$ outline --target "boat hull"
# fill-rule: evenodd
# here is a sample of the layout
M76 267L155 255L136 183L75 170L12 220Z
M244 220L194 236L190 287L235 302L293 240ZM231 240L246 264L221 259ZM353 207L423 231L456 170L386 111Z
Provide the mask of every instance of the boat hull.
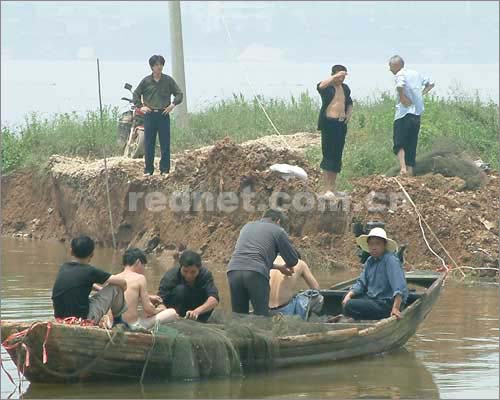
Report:
M47 363L43 363L43 347L48 327L47 323L38 324L25 336L24 341L30 352L30 365L26 368L26 348L22 346L7 349L13 361L30 382L60 382L114 380L118 379L139 380L143 377L154 380L164 380L179 377L186 379L198 377L200 371L192 376L179 376L170 358L161 353L150 351L153 345L172 346L174 338L155 336L150 334L127 332L117 330L109 331L95 327L84 327L50 322L51 329L46 342ZM352 358L385 352L401 347L413 336L438 299L441 292L444 279L444 275L435 275L434 280L428 279L423 286L429 286L402 313L402 318L398 320L394 317L372 322L345 324L331 324L332 330L327 332L274 338L276 350L271 366L267 354L246 354L243 342L234 341L234 345L239 353L244 373L256 369L293 367ZM13 333L29 328L30 324L1 321L2 341ZM330 291L323 291L326 301L332 296L337 296L347 289L351 282L346 282ZM200 363L199 368L203 370L204 364ZM409 283L412 277L406 277Z

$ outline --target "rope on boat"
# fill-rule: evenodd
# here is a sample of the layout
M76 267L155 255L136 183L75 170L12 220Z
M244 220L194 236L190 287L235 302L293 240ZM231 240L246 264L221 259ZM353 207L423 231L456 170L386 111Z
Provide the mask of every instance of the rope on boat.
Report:
M19 393L22 394L22 388L25 370L24 365L23 367L22 374L19 368L17 368L19 381L18 390ZM21 360L21 354L19 351L17 354L17 362L16 367L20 364Z
M14 380L11 375L7 370L4 365L4 360L2 359L0 359L0 366L1 368L5 373L9 379L11 383L15 386L17 386ZM19 374L19 371L18 372Z
M25 349L26 354L25 357L25 361L24 365L26 368L30 367L30 353L29 348L24 342L28 334L37 326L46 325L46 333L45 338L42 345L42 360L43 364L46 364L48 360L46 348L46 345L52 326L51 322L35 322L25 329L19 332L16 332L7 337L2 343L2 345L6 350L10 350L15 349L20 346ZM13 340L18 339L22 338L21 340L12 344L8 344Z
M112 344L115 344L112 337L110 333L110 328L109 330L108 326L111 322L109 317L110 316L106 315L104 317L106 320L106 322L104 322L103 327L105 329L106 333L107 334L109 339Z
M159 320L155 320L154 328L151 330L152 340L152 344L148 352L141 374L140 380L139 382L142 388L145 373L156 342L156 334L158 330L160 324Z
M111 337L108 334L109 340L96 358L83 367L70 373L62 373L52 369L46 365L48 360L46 345L52 324L51 322L35 322L28 328L16 333L12 334L2 342L2 346L9 350L14 349L20 346L26 350L25 361L22 367L20 365L21 352L17 350L18 359L16 365L19 374L22 370L19 386L20 387L25 370L32 365L31 358L41 367L44 372L62 379L67 379L75 377L88 370L101 360L111 344L114 344L114 339L120 331L116 330ZM30 332L36 327L46 325L47 330L43 344L43 350L42 361L34 352L30 356L30 351L29 347L25 342ZM56 322L74 325L79 325L83 327L96 325L92 321L74 317L68 317L70 318L56 320ZM11 345L9 341L21 338L21 340ZM15 381L10 377L12 382Z
M42 347L42 360L41 365L46 364L48 360L47 356L46 345L52 325L50 322L33 322L28 328L10 335L2 342L2 346L7 350L13 350L20 346L25 350L25 361L21 367L21 352L16 349L17 357L16 367L18 374L18 386L3 364L3 360L0 359L1 367L8 377L11 382L16 386L16 390L11 393L8 398L11 398L13 394L18 391L22 399L22 387L24 374L26 368L30 367L30 351L29 347L25 342L28 334L37 326L46 325L46 332ZM13 344L9 344L11 341L20 338L22 339Z

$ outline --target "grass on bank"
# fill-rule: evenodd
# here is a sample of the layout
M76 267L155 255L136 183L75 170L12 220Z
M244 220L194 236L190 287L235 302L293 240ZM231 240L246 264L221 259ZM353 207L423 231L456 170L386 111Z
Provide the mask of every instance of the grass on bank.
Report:
M108 156L119 155L121 150L117 140L118 119L119 113L118 108L105 107L102 131L98 111L91 111L82 116L75 113L60 113L46 119L35 113L28 115L20 126L2 126L2 169L4 174L25 167L40 168L52 154L93 158L102 158L104 148ZM457 95L450 98L427 96L425 100L426 110L422 118L418 152L427 151L439 140L447 139L464 148L474 157L479 157L496 169L498 149L498 106L493 102L483 102L476 96ZM353 118L349 126L344 157L343 171L340 176L341 187L346 185L349 178L384 172L396 162L392 150L392 129L394 109L394 98L386 93L376 98L355 102ZM273 134L273 130L255 99L246 99L241 94L213 105L201 112L191 114L189 128L178 128L174 117L172 124L172 152L198 147L212 143L227 136L238 142ZM315 132L319 107L318 100L306 92L289 100L260 98L268 113L282 134L289 134L299 132ZM321 158L320 147L313 147L305 154L309 160L318 164Z

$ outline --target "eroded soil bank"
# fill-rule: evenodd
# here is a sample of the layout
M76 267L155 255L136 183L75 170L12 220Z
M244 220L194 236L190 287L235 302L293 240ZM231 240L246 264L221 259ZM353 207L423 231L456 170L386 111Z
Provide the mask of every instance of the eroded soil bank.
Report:
M118 246L138 245L159 255L168 253L185 246L201 251L206 259L218 262L228 262L240 229L247 221L261 217L262 210L277 203L289 209L290 233L303 258L313 265L358 267L354 236L350 228L353 218L366 222L375 219L384 220L388 234L399 242L409 244L406 256L406 268L434 269L440 264L425 245L416 213L393 178L374 176L351 181L353 190L335 201L327 202L318 198L320 176L317 166L309 164L303 156L303 149L319 140L315 134L298 134L287 137L286 144L281 138L273 137L237 145L226 139L212 146L175 155L173 172L167 177L142 177L143 161L116 157L108 160L109 188L114 229ZM65 241L77 234L86 233L93 237L102 245L111 246L112 239L107 201L104 162L54 156L38 172L24 171L2 177L2 233L28 239L56 238ZM436 235L460 266L493 267L498 266L498 174L490 173L481 189L465 191L462 179L435 174L399 179ZM268 170L274 163L286 163L300 166L309 174L306 181L294 177L286 181L281 174ZM451 262L430 232L426 230L430 244L451 266ZM487 274L495 271L482 271Z

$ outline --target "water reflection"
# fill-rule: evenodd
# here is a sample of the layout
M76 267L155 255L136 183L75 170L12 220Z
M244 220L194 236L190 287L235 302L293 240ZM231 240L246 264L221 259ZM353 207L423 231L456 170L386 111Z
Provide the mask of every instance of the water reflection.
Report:
M359 360L307 368L275 371L270 378L267 374L253 374L247 377L235 379L214 380L198 382L172 382L167 384L147 383L142 386L133 384L127 385L113 386L113 396L119 398L259 398L264 397L339 398L389 398L393 399L406 398L439 398L439 391L429 370L412 353L402 350L391 354ZM25 394L25 398L45 398L49 397L68 398L94 398L105 397L110 389L110 385L80 385L59 387L54 385L35 384L30 386Z
M33 398L213 398L303 397L360 398L498 398L498 287L494 285L464 285L448 281L442 296L430 316L406 346L406 350L368 358L302 368L275 371L271 374L254 374L244 378L190 382L148 383L141 388L138 384L74 385L23 385L26 397ZM70 256L66 245L55 241L38 242L2 239L2 319L16 320L32 320L53 318L50 298L52 285L60 264ZM171 266L171 260L153 260L148 265L147 275L150 291L154 292L164 271ZM119 268L120 253L107 249L97 249L94 264L110 271ZM222 306L228 308L228 292L224 266L210 265L223 298ZM316 273L324 288L351 275L350 273ZM2 371L1 397L6 398L15 388ZM14 365L9 359L4 365L17 382L17 373ZM9 358L2 348L2 359Z

